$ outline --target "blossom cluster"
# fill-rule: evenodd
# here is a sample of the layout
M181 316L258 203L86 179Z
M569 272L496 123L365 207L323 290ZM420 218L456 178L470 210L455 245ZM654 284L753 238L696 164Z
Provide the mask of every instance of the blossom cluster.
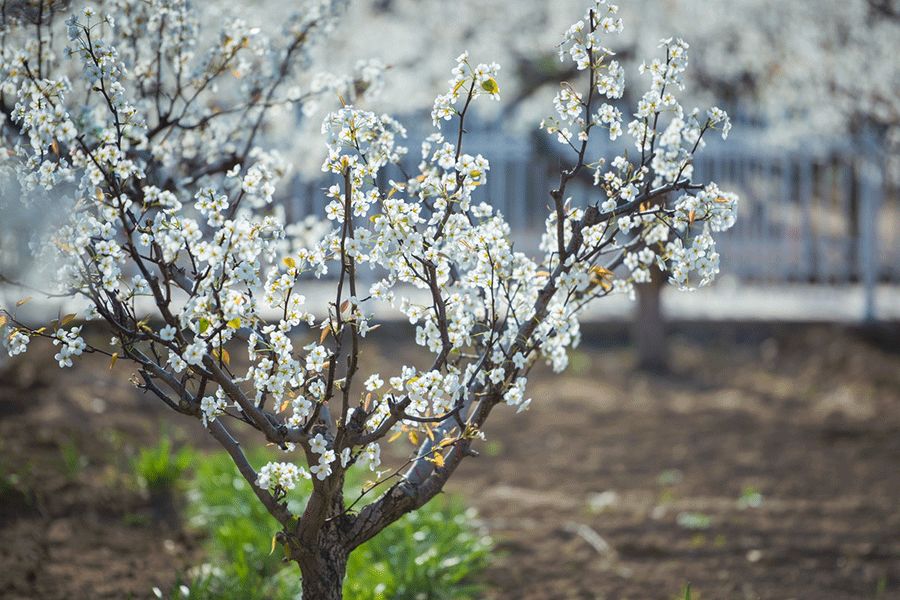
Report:
M80 356L86 348L86 344L83 338L79 334L82 327L74 327L69 330L59 329L55 334L53 344L59 346L59 351L53 358L58 362L60 367L73 367L72 357Z
M436 97L431 113L434 126L439 127L442 120L450 120L460 112L458 106L461 102L466 104L477 96L486 96L493 100L500 100L497 78L500 67L497 63L470 65L469 56L467 51L457 57L456 61L457 65L452 70L453 77L449 80L450 87L449 91Z
M15 329L10 331L6 340L7 344L7 348L9 356L15 356L26 352L30 338L27 334L20 330Z
M205 396L201 399L200 406L200 410L202 414L202 423L206 426L224 413L228 405L227 399L220 387L214 396Z
M280 489L285 491L295 489L301 479L309 479L309 473L304 469L292 463L284 462L269 462L260 469L255 482L260 488L272 491Z

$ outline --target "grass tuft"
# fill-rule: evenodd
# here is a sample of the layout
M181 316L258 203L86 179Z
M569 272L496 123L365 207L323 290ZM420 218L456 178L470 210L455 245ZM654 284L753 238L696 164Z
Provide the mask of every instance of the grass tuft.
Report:
M491 542L475 524L474 513L466 509L458 499L441 496L413 514L407 515L355 551L349 558L343 594L347 600L442 600L476 598L480 588L472 580L487 564ZM190 524L209 533L206 544L209 562L191 570L186 577L191 599L254 600L299 598L300 578L296 565L284 562L281 547L273 547L273 537L280 527L258 502L248 484L239 474L227 454L223 452L205 456L198 462L188 489L188 515ZM289 505L296 512L312 488L305 482L289 496ZM259 466L274 457L270 452L260 449L249 453L250 462ZM351 470L346 487L349 497L361 487L362 479Z
M133 468L141 484L152 493L172 490L181 482L195 455L191 448L184 447L174 452L171 438L166 434L162 434L157 445L141 449L132 462Z

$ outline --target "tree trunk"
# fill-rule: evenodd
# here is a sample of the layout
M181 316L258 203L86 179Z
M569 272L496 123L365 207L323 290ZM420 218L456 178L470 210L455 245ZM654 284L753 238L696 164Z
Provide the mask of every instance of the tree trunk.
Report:
M348 553L337 540L325 539L323 535L315 548L307 549L292 549L298 553L295 560L300 567L302 578L302 600L342 600L342 587L346 569Z
M636 347L637 361L637 367L644 370L660 372L665 370L667 366L667 349L665 323L661 308L661 295L665 284L666 274L653 267L651 271L651 282L636 285L637 301L637 312L633 326L633 341Z

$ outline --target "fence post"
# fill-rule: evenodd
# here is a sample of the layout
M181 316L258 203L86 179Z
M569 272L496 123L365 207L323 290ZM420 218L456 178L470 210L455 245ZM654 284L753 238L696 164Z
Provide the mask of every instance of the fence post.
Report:
M816 237L816 230L813 215L813 201L814 187L813 183L814 169L811 158L802 155L798 160L798 192L801 215L801 232L802 240L801 259L802 271L807 281L816 281L818 276L817 254L818 244Z
M882 175L878 165L875 160L870 157L866 157L860 163L860 203L858 253L860 280L864 289L864 310L863 319L868 322L877 320L876 291L880 266L880 260L878 254L878 241L877 214L881 204L881 196L883 192Z

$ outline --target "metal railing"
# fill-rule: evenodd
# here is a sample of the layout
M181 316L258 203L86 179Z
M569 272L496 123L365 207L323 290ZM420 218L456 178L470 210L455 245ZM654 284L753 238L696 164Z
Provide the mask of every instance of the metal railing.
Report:
M862 285L866 291L865 319L875 318L875 287L880 283L900 284L900 208L896 198L886 198L882 166L873 152L860 152L858 148L817 146L817 151L783 149L774 146L731 139L726 144L714 143L695 161L694 180L718 182L722 188L738 192L741 198L736 228L719 237L722 270L742 282L771 284ZM469 134L465 143L466 152L483 154L491 163L487 184L476 192L475 198L489 202L506 216L518 246L527 251L535 249L542 233L552 187L556 184L560 158L538 148L530 140L495 132ZM325 202L321 190L332 182L297 180L286 211L291 220L311 214L322 215ZM570 183L569 192L575 205L596 201L598 192L586 179ZM601 143L592 149L596 156L613 157L619 149Z

